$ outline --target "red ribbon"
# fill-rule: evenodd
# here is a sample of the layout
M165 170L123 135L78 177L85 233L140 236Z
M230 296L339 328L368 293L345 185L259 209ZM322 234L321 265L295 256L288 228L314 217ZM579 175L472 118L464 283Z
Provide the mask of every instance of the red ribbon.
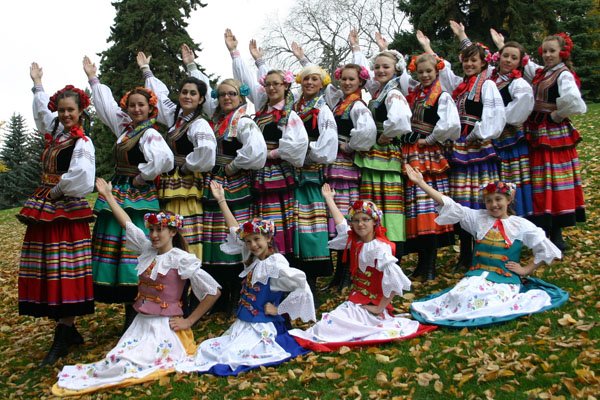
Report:
M501 219L497 219L493 226L493 228L497 229L500 233L508 245L510 246L513 244L512 243L509 239L506 233Z
M477 74L471 76L458 85L456 89L454 90L452 95L453 99L456 99L461 95L470 89L474 84L476 80L478 75Z
M350 261L350 267L351 277L353 277L357 268L359 264L359 255L365 242L360 241L357 236L353 230L348 230L348 239L344 251L342 258L342 262L347 262L347 254L349 247L352 252L352 258ZM375 239L379 239L381 241L390 245L393 255L395 255L396 247L395 243L389 241L385 234L387 230L385 227L379 226L375 228Z
M72 137L77 137L83 139L84 141L88 141L88 139L85 135L84 131L78 126L73 126L70 131L71 138Z

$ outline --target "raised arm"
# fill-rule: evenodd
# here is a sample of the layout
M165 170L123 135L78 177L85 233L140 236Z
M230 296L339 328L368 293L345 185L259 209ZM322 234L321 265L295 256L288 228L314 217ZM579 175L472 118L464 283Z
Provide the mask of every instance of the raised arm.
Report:
M463 23L458 23L452 20L450 20L449 24L451 29L457 38L461 41L465 39L467 39L467 37Z
M490 34L494 43L498 49L500 49L505 46L504 45L504 37L503 35L492 28L490 28Z
M405 171L408 177L411 181L417 185L425 192L435 201L440 205L443 205L442 194L430 186L424 181L423 176L419 170L413 168L408 164L404 164Z
M230 228L235 228L239 227L239 224L232 213L227 204L225 197L224 190L221 184L213 180L210 184L212 193L218 204L223 214L225 221L226 225Z
M96 180L96 186L100 195L105 199L107 203L110 207L116 219L125 230L127 222L132 222L129 216L117 202L112 193L112 185L110 182L106 182L103 178L98 177Z
M328 207L330 213L333 219L335 224L337 225L343 222L345 218L337 206L334 201L335 190L331 188L329 184L325 183L322 187L322 194L325 200Z
M389 45L387 41L380 32L376 32L375 36L376 40L376 42L380 51L384 51L388 49Z
M44 91L42 84L43 69L35 62L33 62L30 67L30 75L34 84L33 93L34 93L33 108L34 121L38 130L43 133L50 132L57 115L57 112L52 112L48 109L49 97ZM61 124L57 128L60 132L64 129Z
M430 44L430 40L421 30L417 30L416 35L416 37L424 52L430 54L435 54Z

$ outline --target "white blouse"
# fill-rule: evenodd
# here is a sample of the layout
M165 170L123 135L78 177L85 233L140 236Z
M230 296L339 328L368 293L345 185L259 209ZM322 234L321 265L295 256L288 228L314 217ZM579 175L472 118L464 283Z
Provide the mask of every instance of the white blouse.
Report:
M547 238L543 230L524 218L516 216L511 216L501 220L506 234L509 240L514 243L515 240L521 240L523 244L532 250L534 255L534 263L538 263L543 260L548 265L556 258L560 259L562 255L560 250ZM435 221L440 225L444 225L460 223L461 227L471 234L478 240L483 239L487 233L493 226L497 219L489 214L488 210L474 210L456 203L450 198L442 195L443 205L436 207L439 214Z
M61 194L68 197L84 197L92 192L94 188L95 174L95 149L91 138L87 137L87 140L80 139L76 141L67 172L62 174L59 182L53 190L56 195ZM52 112L48 109L49 97L40 85L34 88L33 112L37 130L41 133L51 133L57 114L56 112ZM60 143L66 140L70 137L70 132L64 132L63 124L59 123L53 139Z
M388 298L393 294L402 296L403 292L410 289L411 285L410 280L406 277L398 263L398 259L392 255L392 251L390 245L374 238L371 242L364 243L358 258L359 263L358 268L364 273L369 266L383 272L382 285L382 291L384 296ZM337 236L333 239L329 241L329 248L335 250L345 250L348 239L348 233L350 229L345 219L340 224L336 225Z
M237 138L243 146L237 150L237 156L230 162L233 168L246 170L257 170L263 168L266 162L267 154L267 148L264 138L260 129L252 119L248 117L241 117L238 122L236 139Z
M324 102L323 106L319 109L319 113L317 119L317 124L319 132L318 140L309 142L309 151L307 157L312 163L330 164L335 161L337 156L338 144L337 124L336 123L331 110Z
M212 118L218 106L218 99L212 98L211 93L212 88L211 83L209 78L198 69L196 64L193 63L187 66L187 71L189 76L194 77L202 81L206 84L207 88L207 93L205 102L203 104L202 108L205 114L210 118Z
M155 259L156 261L151 273L150 279L155 280L159 273L165 275L172 269L176 269L181 279L185 280L189 279L195 296L201 301L208 295L216 295L221 286L205 271L201 269L202 264L200 260L194 255L178 248L173 248L167 252L162 254L158 254L158 250L152 246L152 244L143 231L132 223L128 221L126 224L126 247L130 250L140 254L138 258L138 263L136 269L137 275L140 276L151 264Z
M148 181L152 180L161 174L168 172L173 169L174 161L174 157L172 152L163 138L158 131L153 128L149 128L143 134L138 143L139 148L144 155L146 162L137 164L143 179ZM114 99L110 88L100 83L98 79L90 79L90 83L97 113L101 121L110 128L117 138L117 143L120 143L126 135L125 128L131 125L132 121L129 115L120 108Z
M506 120L506 125L518 126L524 123L530 115L534 105L534 97L531 85L524 78L518 78L512 80L508 87L509 94L512 98L508 105L505 106ZM505 75L499 75L495 83L507 79Z
M209 171L215 166L216 150L216 141L214 133L208 122L202 118L198 118L187 128L187 139L194 145L194 150L187 155L185 165L187 169L193 172L204 172ZM189 120L190 114L186 117L182 116L183 112L181 109L179 115L175 116L176 104L172 102L168 96L169 91L165 84L157 78L150 71L146 73L145 87L153 91L158 96L158 115L157 120L173 130L176 119L185 121Z

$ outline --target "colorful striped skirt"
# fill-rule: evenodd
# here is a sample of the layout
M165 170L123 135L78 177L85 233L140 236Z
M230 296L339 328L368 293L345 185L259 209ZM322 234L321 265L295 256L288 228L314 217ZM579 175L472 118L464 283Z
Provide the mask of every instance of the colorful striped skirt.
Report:
M331 188L335 190L334 201L341 213L346 217L351 204L360 199L359 191L360 175L360 171L354 163L354 155L349 155L340 151L332 164L325 166L324 171L325 179ZM332 238L337 235L333 218L328 218L328 225L329 237Z

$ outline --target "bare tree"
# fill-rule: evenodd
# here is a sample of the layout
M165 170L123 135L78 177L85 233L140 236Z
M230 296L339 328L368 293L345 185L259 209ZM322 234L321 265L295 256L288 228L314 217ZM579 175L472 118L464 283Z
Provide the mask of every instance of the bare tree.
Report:
M350 61L351 53L348 37L351 29L357 29L361 42L361 48L368 56L377 51L374 33L379 32L391 40L405 23L405 16L396 8L397 2L392 0L298 0L283 22L279 22L274 17L262 30L262 39L260 44L264 51L265 57L274 66L281 68L290 68L296 61L291 49L291 44L295 41L301 46L309 59L331 72L341 65Z

